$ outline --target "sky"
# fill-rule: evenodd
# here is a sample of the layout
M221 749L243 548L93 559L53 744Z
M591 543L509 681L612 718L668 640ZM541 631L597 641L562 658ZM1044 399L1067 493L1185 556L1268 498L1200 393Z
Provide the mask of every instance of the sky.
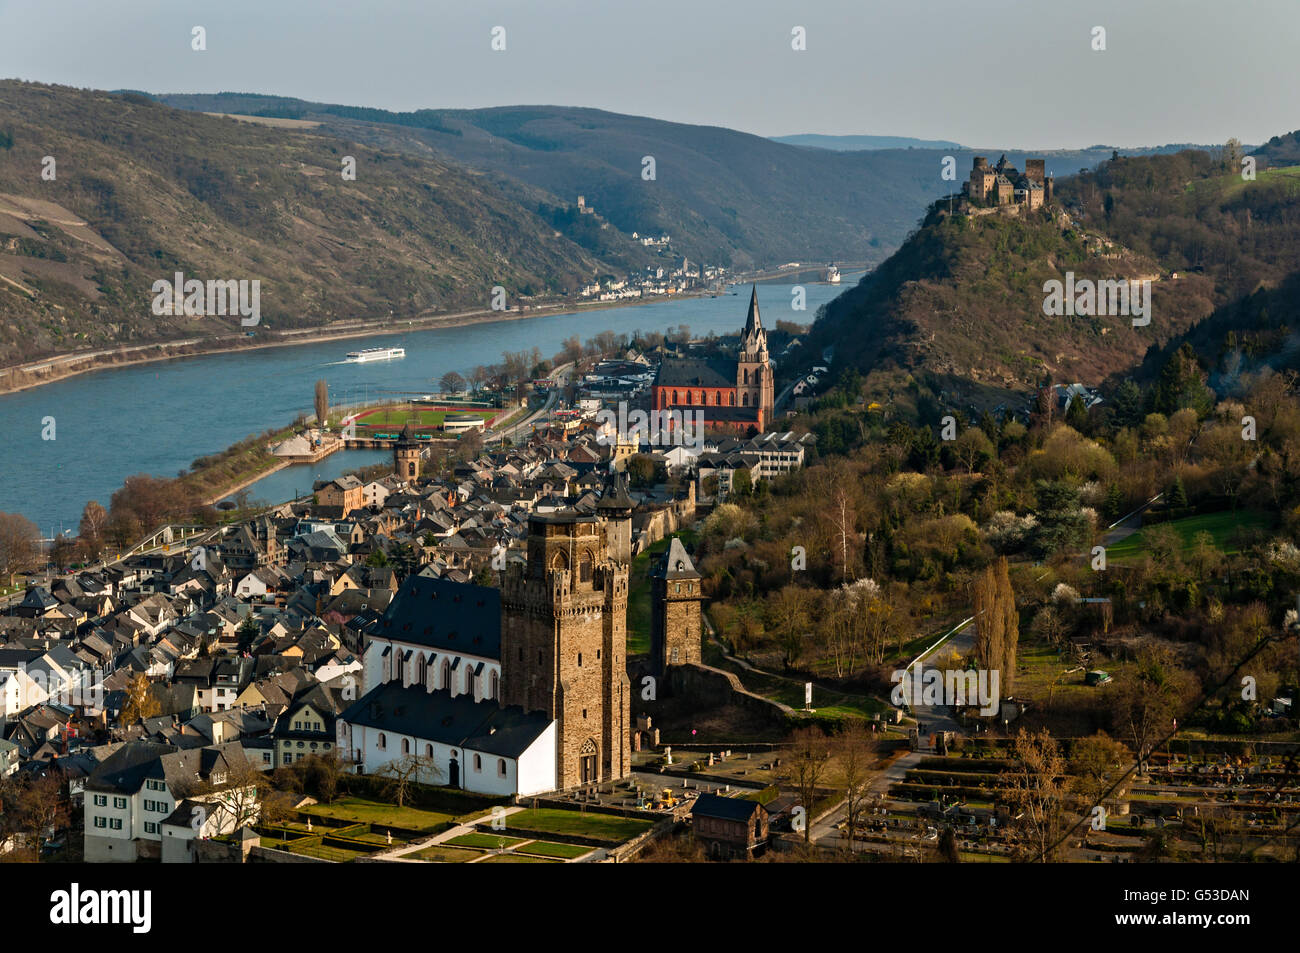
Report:
M398 110L532 104L585 106L688 123L724 126L766 136L802 133L892 135L954 140L968 146L1037 149L1222 142L1232 136L1251 144L1300 127L1294 51L1300 47L1300 0L640 0L63 0L0 0L0 77L105 89L131 88L155 92L255 92ZM206 50L191 49L196 25L206 32ZM495 27L504 27L505 50L491 49ZM803 28L806 49L793 50L797 26ZM1105 50L1094 50L1096 27L1104 28Z

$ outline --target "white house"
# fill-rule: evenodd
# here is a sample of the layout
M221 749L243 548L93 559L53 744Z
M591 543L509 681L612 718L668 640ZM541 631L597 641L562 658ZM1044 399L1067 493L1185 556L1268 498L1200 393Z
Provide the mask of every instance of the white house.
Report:
M98 765L86 782L83 805L84 819L84 860L89 863L133 862L141 858L161 858L164 822L177 822L174 813L196 783L212 785L215 792L197 798L203 801L227 800L233 803L253 796L248 788L235 789L230 786L248 764L239 742L182 750L167 744L145 741L129 742ZM226 816L231 830L234 826L230 813L213 810L213 817Z

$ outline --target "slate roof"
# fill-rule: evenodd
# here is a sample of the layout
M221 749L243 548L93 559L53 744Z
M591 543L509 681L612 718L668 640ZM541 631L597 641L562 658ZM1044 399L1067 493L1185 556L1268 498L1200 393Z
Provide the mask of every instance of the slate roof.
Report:
M734 389L736 385L736 360L718 357L716 358L666 358L661 362L654 386L683 387L724 388Z
M340 719L352 725L361 725L502 757L517 758L550 726L552 720L541 712L526 712L519 706L499 707L495 701L475 701L468 695L452 696L444 691L429 692L418 686L405 687L396 681L375 687L341 714Z
M756 810L763 810L762 805L754 801L721 796L707 792L699 795L691 809L691 815L735 821L746 822L753 817Z
M368 627L367 632L372 638L389 639L454 652L458 651L499 660L501 636L501 605L499 589L465 584L429 576L411 575L405 581L381 617Z

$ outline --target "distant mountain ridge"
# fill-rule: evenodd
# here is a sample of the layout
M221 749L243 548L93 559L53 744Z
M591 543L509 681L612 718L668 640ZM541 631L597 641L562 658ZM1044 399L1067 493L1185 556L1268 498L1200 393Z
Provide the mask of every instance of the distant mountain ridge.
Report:
M401 113L253 94L157 94L158 100L183 109L316 121L327 132L390 150L432 155L545 191L554 201L572 204L582 194L599 216L624 233L670 235L674 254L742 270L792 261L878 263L913 230L932 200L952 190L954 184L941 178L944 157L952 155L967 168L974 150L906 148L847 151L796 146L720 127L697 126L580 107L518 106L465 110L427 109ZM1059 175L1109 159L1111 148L1054 153ZM643 179L645 157L654 158L654 180Z
M795 134L791 135L770 137L773 141L793 145L843 151L866 151L882 149L903 149L916 148L939 149L959 149L963 148L959 143L943 140L932 140L897 136L859 135Z

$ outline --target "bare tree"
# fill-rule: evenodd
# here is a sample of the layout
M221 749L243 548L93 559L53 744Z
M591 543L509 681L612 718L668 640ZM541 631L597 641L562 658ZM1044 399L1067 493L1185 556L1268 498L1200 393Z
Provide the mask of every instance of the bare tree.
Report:
M317 423L319 427L324 428L329 410L328 387L327 380L320 379L315 382L314 404Z
M97 559L103 549L104 537L108 522L108 514L102 505L96 501L92 500L87 502L83 510L79 528L79 535L86 552L88 558L92 560Z
M835 753L836 775L840 788L844 791L845 827L849 851L853 850L857 832L862 825L862 819L868 802L867 795L868 783L877 759L877 745L875 737L859 722L854 721L835 738Z
M1003 774L1005 801L1020 814L1013 828L1020 837L1025 858L1043 862L1052 860L1051 854L1066 825L1064 802L1065 786L1065 763L1054 740L1045 729L1031 735L1022 728L1015 738L1011 752L1012 768Z
M810 829L819 786L827 774L832 760L832 745L830 740L818 727L806 725L794 731L791 748L791 768L792 778L804 812L804 840L810 842Z
M440 381L440 386L443 392L453 394L463 391L465 387L465 379L457 372L453 370L443 375Z
M39 531L35 524L21 515L0 512L0 574L7 576L11 585L16 574L33 568L38 558Z
M403 807L414 783L430 783L443 775L433 758L412 754L406 754L383 765L375 774L383 779L387 795L394 799L398 807Z
M34 778L21 788L16 805L20 829L30 838L34 858L39 862L42 839L68 824L71 814L69 802L65 792L62 775L55 771L48 771L39 777Z

